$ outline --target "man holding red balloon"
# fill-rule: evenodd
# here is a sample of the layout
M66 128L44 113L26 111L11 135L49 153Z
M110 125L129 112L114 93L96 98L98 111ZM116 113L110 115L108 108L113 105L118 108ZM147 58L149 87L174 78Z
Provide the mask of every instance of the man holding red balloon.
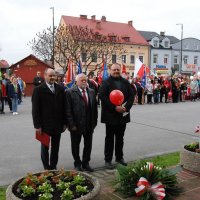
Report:
M112 161L114 148L115 146L115 154L116 162L126 166L127 164L125 161L123 156L124 136L126 125L130 120L130 110L133 104L134 97L134 93L132 88L130 84L126 79L121 76L121 66L117 63L110 66L110 77L102 82L99 93L101 101L102 108L101 117L101 122L105 124L106 128L105 147L104 151L105 159L105 167L108 169L113 169ZM115 145L114 143L115 140Z

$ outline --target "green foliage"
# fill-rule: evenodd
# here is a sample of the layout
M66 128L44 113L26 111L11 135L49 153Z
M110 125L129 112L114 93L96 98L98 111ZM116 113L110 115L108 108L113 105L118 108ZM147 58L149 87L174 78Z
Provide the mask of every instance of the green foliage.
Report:
M50 193L54 191L51 185L52 184L50 184L47 182L44 183L38 187L38 191L42 193Z
M135 190L136 187L137 189L137 184L140 178L143 177L147 179L151 186L152 185L159 182L161 182L164 186L166 195L165 199L169 198L169 197L177 191L177 182L175 174L173 174L168 170L155 165L154 164L152 168L150 168L148 163L144 161L140 161L127 166L118 165L117 170L117 177L118 185L117 190L122 193L127 197L130 197L136 195ZM141 196L139 197L143 200L149 200L156 199L151 191L152 190L146 190L146 192Z
M60 190L65 190L69 188L71 184L70 182L59 181L59 183L55 186Z
M0 187L0 200L6 200L5 196L6 190L6 188L2 187Z
M156 165L164 168L171 166L174 166L180 163L180 153L178 152L174 152L176 153L173 153L157 156L154 157L149 159L145 159L145 161L149 162L153 162L155 166Z
M61 200L72 200L73 196L73 194L71 190L67 188L62 194L61 196Z
M32 195L35 194L36 191L35 190L32 186L28 186L26 185L21 188L22 190L22 195L23 197L27 197Z
M76 188L76 192L80 194L84 194L88 192L87 187L88 186L83 186L77 185Z
M199 148L199 143L195 142L196 143L191 143L187 145L186 146L187 149L193 151L195 151L195 149Z
M85 179L83 176L79 175L75 176L72 182L72 184L77 185L82 185L84 183Z
M54 196L50 193L44 193L39 195L39 200L51 200L53 197Z

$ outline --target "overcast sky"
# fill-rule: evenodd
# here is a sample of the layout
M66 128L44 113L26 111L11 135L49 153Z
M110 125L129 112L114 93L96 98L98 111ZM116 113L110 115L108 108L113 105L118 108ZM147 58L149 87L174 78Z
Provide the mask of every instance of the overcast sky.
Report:
M166 1L156 0L101 0L97 1L93 0L0 0L0 59L4 59L8 61L9 65L15 63L32 53L30 47L26 44L35 37L36 33L40 32L48 27L52 26L52 11L49 7L54 7L55 17L55 25L56 27L59 23L61 15L74 16L78 17L81 13L89 16L96 15L96 19L101 19L102 15L106 16L107 21L112 21L126 23L131 20L133 21L133 25L137 30L152 31L159 33L161 31L165 31L166 35L172 35L180 39L181 35L181 26L175 25L178 23L183 23L183 38L192 37L200 39L200 0L170 0Z

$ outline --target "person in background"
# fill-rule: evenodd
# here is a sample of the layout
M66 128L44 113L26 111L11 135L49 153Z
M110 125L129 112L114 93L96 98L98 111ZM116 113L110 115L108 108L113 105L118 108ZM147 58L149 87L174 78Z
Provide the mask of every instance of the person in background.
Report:
M153 102L152 103L153 89L153 84L152 84L150 79L149 79L146 86L147 98L147 104L152 104Z
M116 162L126 166L127 164L124 159L123 151L124 141L124 134L126 129L126 125L130 120L130 110L133 104L134 98L134 92L132 87L128 80L121 76L121 67L117 62L110 67L110 77L102 82L99 93L102 104L101 121L103 123L105 123L106 129L105 146L104 150L105 162L105 167L108 169L113 169L114 167L112 164L113 155L114 147L115 145L115 150L115 154ZM111 103L109 96L113 90L119 90L123 93L124 97L124 101L122 105L117 106ZM115 144L114 146L114 142L115 140Z
M65 131L66 127L65 114L65 92L63 87L55 83L56 75L54 70L50 68L46 69L44 74L45 80L42 84L34 88L32 99L32 115L34 127L37 133L41 134L44 133L49 134L51 142L51 146L47 147L41 143L41 159L45 170L53 170L57 168L58 158L60 143L61 133ZM49 153L50 147L52 151Z
M2 81L6 88L6 95L7 95L5 99L5 102L7 102L11 113L12 113L12 100L10 99L8 91L9 91L9 86L10 88L11 83L10 79L7 73L4 73L3 80Z
M20 86L19 86L17 78L13 77L12 79L12 83L9 86L8 91L8 95L12 101L12 107L13 115L17 115L20 114L16 111L18 111L18 101L20 94L21 96L20 92L21 94Z
M4 104L6 96L6 88L3 82L2 81L1 79L0 81L0 114L5 114L4 109Z
M86 75L82 74L78 74L76 77L76 85L71 88L66 90L66 119L68 123L68 128L70 132L71 140L71 147L72 153L74 160L74 166L77 171L83 171L81 170L92 172L93 168L89 165L91 154L93 133L95 128L97 124L98 113L97 108L97 102L96 98L95 91L87 86L87 79ZM82 156L82 160L79 154L81 138L84 137L84 147Z
M42 72L38 71L36 76L33 81L34 86L38 86L44 82L44 80L41 76L41 73Z
M18 102L18 104L21 104L22 102L22 96L24 89L24 83L22 79L20 78L22 77L18 77L18 79L17 77L18 83L20 87L20 92Z

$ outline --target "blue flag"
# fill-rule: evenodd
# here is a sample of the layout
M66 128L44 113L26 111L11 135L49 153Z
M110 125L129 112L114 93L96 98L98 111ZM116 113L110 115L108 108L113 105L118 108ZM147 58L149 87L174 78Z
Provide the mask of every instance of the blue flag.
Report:
M78 66L77 74L81 74L82 72L82 65L80 60L79 59Z
M105 62L104 64L103 73L103 80L104 80L108 79L109 75L107 70L107 66Z
M144 71L143 76L141 82L142 87L145 88L146 84L146 69L144 67Z

